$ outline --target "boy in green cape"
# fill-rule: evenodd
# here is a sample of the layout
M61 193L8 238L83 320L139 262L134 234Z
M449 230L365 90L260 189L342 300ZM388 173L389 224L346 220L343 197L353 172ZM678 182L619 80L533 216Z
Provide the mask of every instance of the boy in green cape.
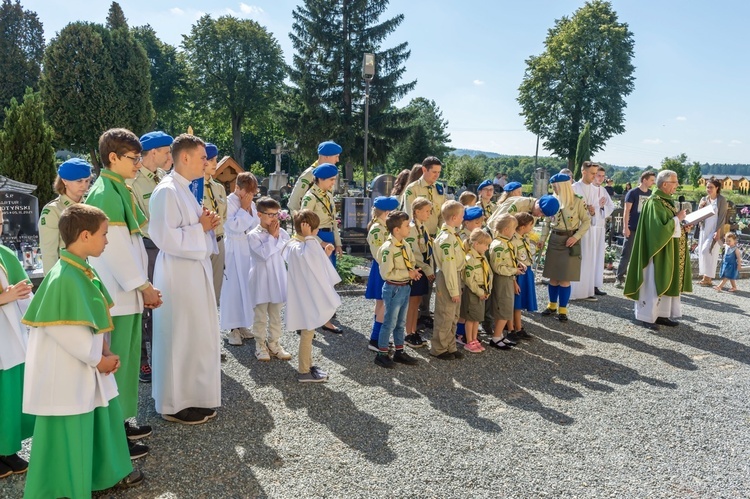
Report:
M113 321L109 311L113 302L95 271L85 259L101 255L107 242L108 225L106 216L100 209L76 203L63 211L58 226L67 249L61 250L60 259L48 273L30 304L22 322L30 327L23 395L23 410L36 416L31 457L24 497L45 499L54 497L89 498L92 492L116 486L131 487L143 482L143 472L133 470L129 455L116 383L113 375L121 366L120 358L111 352L104 335L113 330Z

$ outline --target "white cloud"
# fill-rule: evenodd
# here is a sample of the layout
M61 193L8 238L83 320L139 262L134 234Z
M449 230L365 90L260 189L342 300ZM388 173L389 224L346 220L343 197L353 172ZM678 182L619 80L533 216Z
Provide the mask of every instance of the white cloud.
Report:
M731 147L735 146L743 144L742 143L742 141L735 139L734 139L729 142L729 146Z
M475 79L474 81L473 79L473 84L477 86L481 86L484 85L485 82L483 80Z
M169 10L170 13L176 15L184 15L185 13L185 11L178 7L174 7Z
M713 144L722 144L723 142L723 140L719 139L715 139L710 142Z
M244 3L240 3L240 11L243 13L248 15L261 14L264 12L263 9L257 6L248 5Z
M683 116L678 116L674 119L676 119L676 121L687 121L687 117Z
M644 139L643 142L644 144L655 145L661 144L663 143L662 139L656 138L654 139Z

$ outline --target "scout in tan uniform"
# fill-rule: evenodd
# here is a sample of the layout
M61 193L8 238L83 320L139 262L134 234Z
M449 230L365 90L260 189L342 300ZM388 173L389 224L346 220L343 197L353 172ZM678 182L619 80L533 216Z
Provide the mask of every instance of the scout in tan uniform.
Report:
M428 233L434 237L437 233L439 228L443 222L441 209L446 200L443 185L437 182L442 170L442 162L437 158L432 156L425 159L422 164L423 174L421 178L409 184L404 191L402 205L405 212L411 217L414 217L410 207L415 198L420 197L424 197L432 203L433 207L430 218L425 223Z
M313 169L314 183L302 199L301 209L308 209L316 213L320 220L318 236L324 242L333 244L335 248L335 253L331 255L331 261L336 268L336 255L342 255L342 245L336 218L337 214L333 195L331 191L339 171L333 164L323 164Z
M419 307L422 297L429 294L430 287L435 278L434 269L434 240L427 232L424 224L429 217L433 206L426 198L418 197L412 203L413 220L410 224L410 233L404 240L410 245L416 261L416 266L423 272L419 280L412 282L411 287L407 317L405 342L413 348L418 348L426 346L426 342L417 330Z
M516 256L515 247L511 240L515 232L517 221L513 215L505 214L498 218L493 228L496 235L489 248L489 262L495 275L491 297L492 315L494 319L494 330L490 345L499 349L506 349L517 344L505 336L505 325L513 319L514 296L519 290L515 277L526 269L525 265L519 263Z
M384 282L382 292L385 309L385 314L382 328L379 335L378 342L379 351L374 362L381 367L393 368L395 362L410 365L417 364L417 360L407 354L404 350L405 322L410 292L410 283L421 278L421 272L415 265L415 260L410 245L403 240L409 233L409 217L404 211L392 211L386 219L386 226L390 235L378 252L380 275ZM395 351L392 361L388 355L391 333L395 347Z
M471 247L465 258L465 268L462 275L465 286L461 301L460 317L465 320L465 349L473 353L482 353L485 349L478 340L478 323L484 320L486 303L490 296L493 280L493 273L488 262L484 256L489 247L492 237L480 228L475 228L471 233L466 245Z
M495 193L494 189L494 185L491 180L486 180L479 184L477 191L479 199L479 204L484 212L484 221L489 220L496 208L496 203L493 202L493 198Z
M430 354L442 360L451 360L463 358L463 354L457 350L455 338L456 326L460 308L462 280L461 275L464 268L466 251L456 231L462 221L464 208L461 204L455 201L449 201L444 203L440 213L445 221L435 241L435 258L437 267L435 317Z
M484 220L484 210L479 206L472 206L470 207L465 207L461 229L458 231L458 235L467 250L470 248L469 239L470 235L475 228L482 228ZM456 342L461 345L466 345L465 317L459 315L456 332Z
M532 197L514 196L508 197L498 204L493 214L487 222L487 226L492 226L495 220L501 215L505 213L516 214L514 213L526 212L537 218L545 216L552 216L556 214L559 208L559 203L555 197L551 195L545 195L538 199Z
M567 307L570 297L570 282L579 280L581 264L580 240L590 226L591 220L586 204L581 197L574 194L569 176L560 173L551 177L550 181L560 204L560 210L551 222L543 276L548 278L549 303L542 315L550 315L557 312L559 321L567 322ZM543 231L542 240L547 236Z
M58 221L63 210L70 205L81 202L90 185L92 166L84 160L79 158L72 158L61 164L58 168L58 174L54 184L55 191L60 195L43 207L38 225L44 275L46 275L59 258L59 250L65 247L58 228Z
M218 149L214 144L208 143L206 147L207 160L208 164L204 173L204 189L203 206L210 211L215 212L219 215L219 224L214 228L219 254L212 254L210 258L213 272L213 282L217 304L219 303L223 279L225 264L224 229L224 223L227 217L227 197L225 187L219 182L212 179L217 167Z
M296 181L287 203L287 207L292 215L301 209L302 200L304 196L313 184L314 179L313 170L320 165L328 163L334 165L338 163L342 149L339 145L332 141L327 141L319 144L318 149L318 160L316 161L302 173Z

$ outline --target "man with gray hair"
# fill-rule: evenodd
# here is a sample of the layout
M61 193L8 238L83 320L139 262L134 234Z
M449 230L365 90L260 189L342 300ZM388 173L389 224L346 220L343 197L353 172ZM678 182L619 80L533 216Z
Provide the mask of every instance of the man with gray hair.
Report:
M625 284L624 294L635 301L635 316L647 329L658 330L660 325L673 327L679 324L673 319L681 317L680 293L692 291L692 280L687 237L690 227L682 224L686 214L685 210L680 210L673 196L679 184L677 174L670 170L663 170L658 173L656 181L657 188L643 205L633 242L633 247Z

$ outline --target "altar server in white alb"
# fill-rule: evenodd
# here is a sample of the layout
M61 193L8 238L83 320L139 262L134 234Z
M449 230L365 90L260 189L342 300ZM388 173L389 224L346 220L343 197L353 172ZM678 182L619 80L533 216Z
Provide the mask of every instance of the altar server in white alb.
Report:
M205 144L201 139L189 134L182 134L172 143L173 172L159 183L150 200L150 235L160 250L155 267L154 280L156 285L164 294L164 305L154 312L153 375L152 393L157 411L165 420L186 424L200 424L215 416L215 408L221 405L220 350L220 339L210 255L218 251L212 230L219 224L219 216L199 205L189 188L190 182L203 176L207 163Z
M253 333L256 345L256 358L261 361L269 361L272 356L282 360L290 360L291 356L281 345L279 341L282 335L281 312L284 304L287 300L287 272L285 263L281 252L290 239L289 234L280 227L278 216L281 208L278 202L270 197L262 197L256 204L261 222L247 236L254 261L249 274L250 295L255 299Z
M324 249L316 236L320 221L318 216L312 210L302 209L294 215L295 235L284 250L283 254L288 266L286 330L300 330L298 382L324 382L328 380L328 374L318 367L312 364L312 342L315 329L324 325L334 314L341 301L334 287L340 279L329 258L335 249L332 244L327 243Z
M581 239L581 271L579 280L571 282L571 300L580 300L597 301L596 295L602 295L607 294L597 289L596 282L597 270L596 266L599 265L599 254L601 250L601 268L603 269L605 222L606 217L610 215L613 208L610 199L608 208L607 203L609 197L604 188L596 185L595 180L599 165L593 162L586 161L582 165L581 172L582 178L571 186L574 193L583 199L590 218L590 228Z
M253 308L254 302L249 283L249 274L253 264L253 260L248 238L248 232L260 224L260 219L253 199L258 190L257 180L251 172L242 172L237 176L235 190L227 199L226 219L224 223L225 245L225 268L220 303L220 322L222 330L229 330L228 345L237 346L243 345L243 340L254 337L250 329L254 321Z
M606 241L606 232L607 220L613 212L615 207L610 196L605 187L606 173L604 167L598 166L597 172L595 177L594 184L598 190L599 201L596 207L596 233L597 237L594 290L595 294L600 296L607 295L601 289L603 282L604 261L607 244Z

